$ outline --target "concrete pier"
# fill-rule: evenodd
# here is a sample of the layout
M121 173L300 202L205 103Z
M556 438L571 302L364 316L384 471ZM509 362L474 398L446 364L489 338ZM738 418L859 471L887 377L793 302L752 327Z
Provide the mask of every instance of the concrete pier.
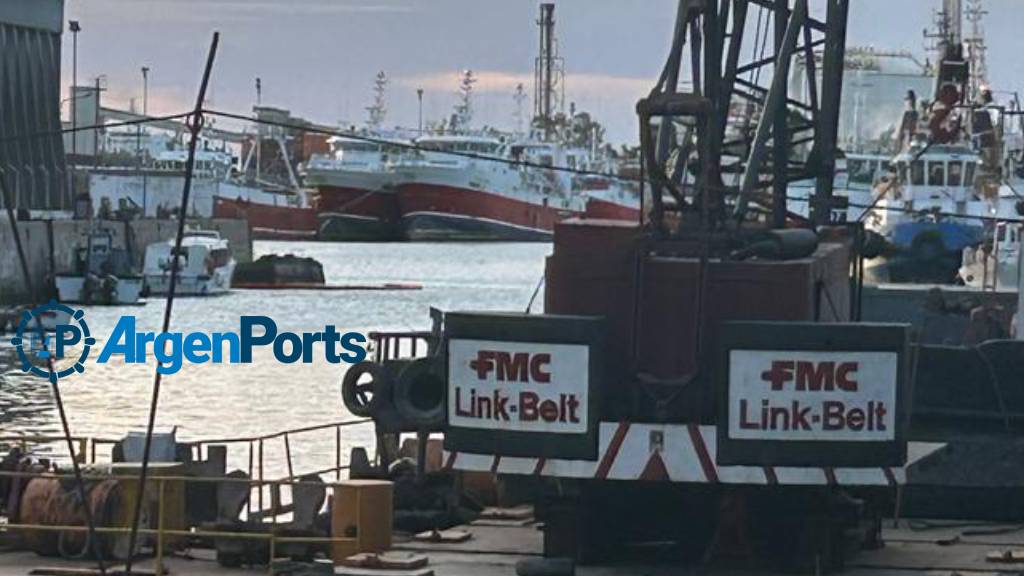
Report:
M115 247L128 249L136 267L141 272L146 245L173 238L177 230L177 221L148 219L131 221L40 220L22 221L17 223L32 275L32 282L41 293L33 295L28 293L15 245L10 222L4 217L0 222L0 246L5 247L0 253L0 306L41 301L50 296L52 274L70 271L74 260L75 248L84 245L85 234L92 226L110 231L114 238ZM190 227L216 230L228 240L235 259L240 262L251 262L253 251L250 230L247 221L232 219L188 220Z

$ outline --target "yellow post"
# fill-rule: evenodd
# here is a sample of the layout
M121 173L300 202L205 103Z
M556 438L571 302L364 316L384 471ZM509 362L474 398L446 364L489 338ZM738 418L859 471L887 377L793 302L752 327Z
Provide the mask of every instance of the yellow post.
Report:
M163 563L164 539L164 524L165 502L165 480L159 479L158 504L157 534L156 553L156 576L161 576L164 574Z
M273 574L273 562L275 557L276 551L276 534L272 531L269 538L269 549L268 570L268 574Z

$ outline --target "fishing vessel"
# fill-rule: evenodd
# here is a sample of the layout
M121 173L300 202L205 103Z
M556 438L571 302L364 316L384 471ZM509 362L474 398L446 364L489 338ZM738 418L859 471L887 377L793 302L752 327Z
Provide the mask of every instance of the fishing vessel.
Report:
M215 128L210 130L210 138L203 138L195 152L189 205L185 210L189 217L245 219L250 223L253 237L257 239L309 239L316 236L316 218L305 190L301 188L292 168L293 160L288 144L296 138L279 135L266 137L270 146L260 154L261 141L246 135ZM167 218L179 210L189 152L181 139L184 132L170 133L173 123L136 131L111 130L103 136L100 162L88 170L88 182L93 213L102 219ZM107 120L138 119L134 113L103 108ZM238 142L243 144L244 163L239 163ZM265 164L263 172L251 168L260 163ZM286 174L276 178L275 170Z
M175 290L175 295L190 295L201 296L227 293L230 289L232 276L236 265L227 240L220 237L218 232L210 230L187 230L182 240L181 250L178 256L178 272ZM145 288L148 294L160 295L169 293L171 275L174 259L175 239L149 245L145 251L144 266Z
M143 277L132 268L130 256L126 250L114 247L113 235L109 230L99 229L84 235L84 243L75 248L71 268L68 272L55 275L55 283L59 301L65 303L100 304L133 304L138 302L143 284Z
M484 135L440 135L416 139L417 151L402 158L393 168L403 234L408 240L508 240L529 241L550 239L555 223L569 217L583 215L586 210L586 198L573 190L570 173L536 168L538 164L546 166L582 166L585 159L581 151L568 149L554 143L536 142L505 143L497 138Z
M329 148L327 153L313 155L303 168L304 184L315 189L315 219L318 239L328 241L383 241L399 239L400 233L397 199L391 189L392 175L387 169L388 164L401 150L400 145L408 142L408 138L397 130L389 132L383 128L387 113L386 91L389 81L385 71L379 71L373 79L373 103L366 108L368 115L364 128L357 130L352 126L347 135L329 137L326 142ZM393 142L399 146L391 146L388 142Z
M383 143L356 137L335 136L327 140L332 149L330 154L313 156L304 168L304 183L315 190L315 215L318 239L329 241L378 241L395 239L399 232L399 217L397 199L391 187L394 174L387 169L389 159L397 153Z

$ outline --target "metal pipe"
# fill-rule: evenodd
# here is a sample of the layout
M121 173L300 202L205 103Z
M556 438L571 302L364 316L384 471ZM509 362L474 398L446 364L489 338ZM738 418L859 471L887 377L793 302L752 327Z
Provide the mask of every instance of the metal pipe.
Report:
M287 433L283 436L286 458L286 460L289 476L294 476L294 472L290 446L289 436Z

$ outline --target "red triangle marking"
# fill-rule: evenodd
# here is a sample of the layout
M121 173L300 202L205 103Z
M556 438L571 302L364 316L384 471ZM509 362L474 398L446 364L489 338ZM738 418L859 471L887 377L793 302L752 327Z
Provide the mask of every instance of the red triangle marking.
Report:
M646 481L670 481L669 474L661 457L659 451L653 451L644 469L641 473L639 479Z

